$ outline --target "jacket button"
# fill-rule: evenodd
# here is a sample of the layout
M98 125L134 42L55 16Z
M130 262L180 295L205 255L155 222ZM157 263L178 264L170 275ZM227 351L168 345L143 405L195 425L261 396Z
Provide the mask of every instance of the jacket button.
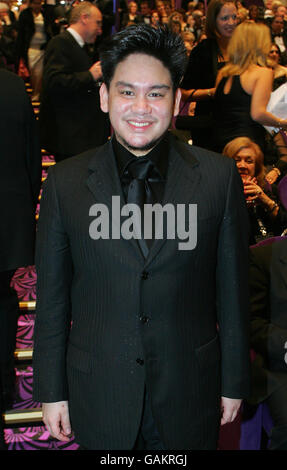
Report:
M150 274L146 271L143 271L141 276L142 280L147 280L149 275Z
M144 360L140 358L137 358L136 361L138 364L142 366L143 364L144 366Z

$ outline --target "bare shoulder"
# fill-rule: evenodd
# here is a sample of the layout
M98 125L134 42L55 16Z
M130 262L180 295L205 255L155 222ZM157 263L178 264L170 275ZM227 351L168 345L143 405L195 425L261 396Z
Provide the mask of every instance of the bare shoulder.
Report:
M273 71L271 68L258 66L259 65L254 65L250 67L246 71L242 73L241 78L241 83L244 89L247 93L251 95L254 91L257 84L262 83L271 83L273 79Z
M269 80L273 78L274 74L274 70L268 67L254 66L251 71L250 73L254 80Z
M273 69L268 67L264 67L256 66L256 74L258 74L258 76L263 77L261 76L268 77L273 77L274 73Z

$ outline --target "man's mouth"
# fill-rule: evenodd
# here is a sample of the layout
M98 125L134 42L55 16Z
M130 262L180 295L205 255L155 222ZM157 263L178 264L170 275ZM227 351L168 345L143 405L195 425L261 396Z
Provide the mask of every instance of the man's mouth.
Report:
M137 129L144 129L151 126L154 123L150 121L139 121L129 120L127 121L130 126Z
M129 123L130 124L136 127L145 127L151 124L148 122L142 122L128 121Z

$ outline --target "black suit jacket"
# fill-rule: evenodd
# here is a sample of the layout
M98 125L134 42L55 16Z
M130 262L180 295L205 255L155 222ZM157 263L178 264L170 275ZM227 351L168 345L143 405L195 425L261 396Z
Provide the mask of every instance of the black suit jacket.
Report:
M94 147L105 143L109 135L109 123L107 115L100 110L99 91L89 70L92 64L90 58L84 49L82 49L70 33L66 31L52 38L45 53L40 115L41 144L46 150L68 156L73 156Z
M0 208L1 218L0 241L0 271L10 270L27 265L34 264L35 222L35 212L41 184L41 154L35 117L23 80L14 73L4 70L0 70L0 163L1 167L0 178Z
M287 239L283 237L282 241L276 242L269 245L253 248L251 252L250 275L251 317L251 345L257 355L252 365L252 393L249 400L253 403L261 402L277 389L287 382Z
M34 361L34 396L37 401L50 402L68 399L73 429L77 439L83 446L94 449L132 449L139 428L145 383L150 397L154 418L161 437L167 449L207 449L216 446L220 412L220 395L236 398L247 396L249 379L248 368L248 331L246 281L248 238L246 231L247 218L241 182L234 162L227 158L180 142L171 137L168 173L163 204L198 204L197 248L187 251L178 249L179 238L155 240L145 260L135 239L92 239L88 234L93 217L89 216L91 205L102 202L111 211L112 195L123 196L111 143L56 165L49 174L43 195L38 233L37 266L38 279Z

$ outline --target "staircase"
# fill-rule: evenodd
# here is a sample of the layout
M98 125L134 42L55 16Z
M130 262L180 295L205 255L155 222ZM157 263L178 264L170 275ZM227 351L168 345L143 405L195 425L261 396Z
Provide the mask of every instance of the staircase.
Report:
M5 432L5 440L8 446L8 450L77 450L78 446L72 438L69 443L57 441L50 436L42 420L42 413L41 404L33 401L32 393L33 385L33 339L34 323L36 300L36 275L35 266L29 266L17 270L12 281L12 285L17 292L19 301L20 314L18 320L18 325L15 354L16 386L15 398L11 409L7 410L4 414ZM44 150L42 150L42 182L46 179L48 167L55 164L53 157ZM37 117L39 110L39 103L33 103L34 111ZM41 194L40 193L36 216L38 220ZM26 82L26 91L30 94L31 90Z

